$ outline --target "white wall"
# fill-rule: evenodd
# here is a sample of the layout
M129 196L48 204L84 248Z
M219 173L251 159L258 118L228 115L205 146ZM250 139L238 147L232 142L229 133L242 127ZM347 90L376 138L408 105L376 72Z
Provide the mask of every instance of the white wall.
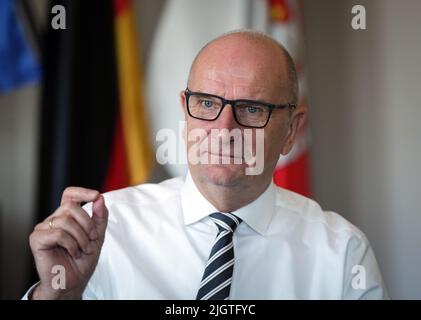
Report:
M418 168L421 163L421 130L419 122L421 118L421 109L419 105L421 88L421 38L419 34L421 27L421 2L416 0L336 1L308 1L304 1L307 39L307 60L309 64L312 141L312 169L315 198L325 207L339 212L358 226L366 233L374 248L388 288L392 298L421 298L421 218L420 189L421 172ZM367 31L355 31L350 27L351 9L354 4L364 4L367 10Z

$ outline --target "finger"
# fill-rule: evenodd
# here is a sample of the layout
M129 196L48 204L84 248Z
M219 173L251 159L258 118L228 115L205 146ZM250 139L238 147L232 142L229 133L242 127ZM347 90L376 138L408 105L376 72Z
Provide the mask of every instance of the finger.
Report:
M93 253L93 247L90 246L90 241L88 236L79 224L74 220L72 216L66 215L55 216L53 222L52 221L53 229L51 229L49 225L49 221L45 223L45 228L52 230L60 229L71 235L77 242L79 247L84 253L89 254Z
M88 236L89 236L90 240L96 240L98 237L98 235L93 222L90 218L87 212L78 205L70 202L68 202L59 207L56 211L52 216L54 217L62 215L68 215L72 217L83 229Z
M100 238L101 242L103 242L107 225L108 219L108 211L105 205L104 196L100 195L97 200L93 202L92 209L92 220Z
M67 187L64 191L62 196L61 203L62 204L68 202L79 204L82 202L89 202L94 201L97 199L100 194L97 190L88 189L80 187Z
M67 251L73 258L77 259L81 257L81 253L78 245L75 239L68 233L61 229L55 229L53 230L38 230L33 232L30 237L30 244L33 251L49 250L57 247L61 247L67 250Z

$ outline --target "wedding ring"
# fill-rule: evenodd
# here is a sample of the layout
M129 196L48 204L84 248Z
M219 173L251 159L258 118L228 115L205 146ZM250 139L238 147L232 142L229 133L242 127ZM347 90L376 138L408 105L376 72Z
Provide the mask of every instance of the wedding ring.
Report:
M49 221L49 223L48 224L50 229L53 229L53 223L54 217L52 217Z

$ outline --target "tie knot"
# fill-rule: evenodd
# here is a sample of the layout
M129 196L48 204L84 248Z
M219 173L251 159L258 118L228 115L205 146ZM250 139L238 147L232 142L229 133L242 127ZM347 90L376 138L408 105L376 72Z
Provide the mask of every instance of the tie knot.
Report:
M232 232L236 231L235 230L241 222L242 220L231 213L225 213L218 212L210 214L210 217L218 227L219 231L226 230Z

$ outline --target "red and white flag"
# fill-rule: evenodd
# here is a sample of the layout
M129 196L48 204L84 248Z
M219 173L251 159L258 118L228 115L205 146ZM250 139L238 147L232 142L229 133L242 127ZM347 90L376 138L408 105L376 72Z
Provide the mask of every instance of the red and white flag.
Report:
M266 32L285 46L292 56L295 62L298 75L299 85L299 104L307 104L307 90L304 69L303 53L302 22L300 14L299 5L297 0L267 0L269 12L269 19ZM274 173L274 181L277 185L304 195L309 196L311 192L310 188L309 157L309 136L307 123L305 122L298 132L294 146L290 153L285 156L281 156Z

